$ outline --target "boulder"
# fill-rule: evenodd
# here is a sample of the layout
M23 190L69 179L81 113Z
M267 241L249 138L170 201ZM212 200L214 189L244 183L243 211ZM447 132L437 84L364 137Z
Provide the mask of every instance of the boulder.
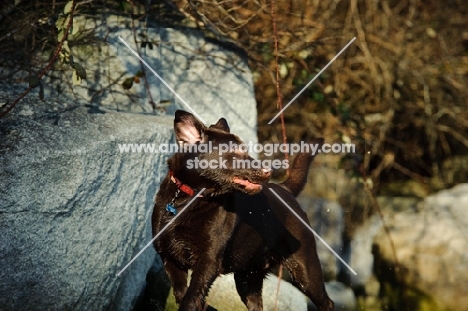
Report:
M155 250L150 246L121 276L116 275L151 238L150 218L153 199L159 183L166 171L166 154L120 153L118 143L161 143L171 140L171 118L121 113L104 109L94 112L81 104L49 100L39 104L35 95L30 94L6 118L0 119L0 130L2 138L0 145L0 226L2 230L0 237L0 305L10 310L105 310L129 310L143 287L145 276L155 256ZM17 96L1 87L0 98Z
M468 184L461 184L451 189L441 191L426 198L412 210L389 213L386 217L396 253L396 262L391 243L382 228L374 241L374 253L376 257L375 272L381 283L382 291L389 305L398 310L468 310L468 299L464 284L468 284L468 275L466 271L468 240L468 220L466 209L468 202Z
M288 282L281 280L278 297L278 301L276 302L278 283L278 278L274 275L268 275L263 284L263 311L269 311L280 310L285 311L289 310L294 311L307 311L307 298L298 289ZM241 300L236 290L233 274L229 274L218 277L212 286L207 300L208 304L220 311L226 310L235 311L243 311L248 310ZM174 297L171 289L167 302L165 310L170 311L177 310ZM274 308L277 302L277 309Z
M71 40L91 31L93 37L93 44L76 41L71 49L74 61L86 68L87 78L81 85L71 85L72 70L69 65L60 63L61 71L54 72L54 77L60 77L58 80L45 81L46 96L63 96L84 101L97 106L104 106L121 111L129 111L139 113L152 113L151 99L157 107L155 113L173 116L177 108L197 113L206 124L214 124L220 117L224 117L229 123L231 131L247 142L257 142L256 126L257 122L256 104L251 71L249 69L246 55L237 48L205 37L201 30L178 26L162 25L151 19L132 20L128 17L111 15L105 18L86 16L75 17L74 28L75 35ZM143 65L129 47L138 52L149 67ZM141 70L145 71L146 83L144 78L133 79ZM130 88L126 89L122 86L127 79L134 81ZM171 87L180 97L175 95L170 89Z

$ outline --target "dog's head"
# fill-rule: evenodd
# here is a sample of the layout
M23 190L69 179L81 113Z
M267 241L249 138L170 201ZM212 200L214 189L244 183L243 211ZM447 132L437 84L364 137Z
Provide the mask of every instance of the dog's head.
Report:
M225 119L221 118L216 124L206 127L190 113L178 109L175 114L174 127L176 140L179 145L179 150L168 162L170 169L178 179L196 189L204 188L211 189L211 196L238 190L250 194L258 193L262 188L262 184L268 181L271 175L271 169L259 166L259 162L249 156L244 144L236 135L230 133L229 125Z

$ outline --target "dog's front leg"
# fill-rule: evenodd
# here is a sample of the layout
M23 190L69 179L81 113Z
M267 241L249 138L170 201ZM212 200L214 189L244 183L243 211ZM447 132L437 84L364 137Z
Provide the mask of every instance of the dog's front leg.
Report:
M170 259L165 259L164 262L165 269L172 287L177 304L180 304L187 291L187 275L188 277L187 271L180 268Z
M214 281L220 273L219 263L211 259L204 258L199 260L197 264L194 268L192 273L191 278L190 284L186 293L179 307L179 311L189 311L204 310L205 306L205 300L211 286Z

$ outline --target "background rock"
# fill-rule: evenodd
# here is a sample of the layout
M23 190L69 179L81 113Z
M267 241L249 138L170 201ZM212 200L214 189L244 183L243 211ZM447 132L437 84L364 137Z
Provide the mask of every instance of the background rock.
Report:
M352 311L356 310L357 306L357 302L353 290L342 283L334 281L330 282L326 282L325 285L330 298L334 301L335 305L335 310L340 311ZM317 309L313 303L309 299L308 304L308 311L316 311Z
M311 226L320 237L322 237L333 250L342 256L343 239L342 235L344 228L343 212L341 207L338 203L319 198L305 197L303 196L298 198L298 201L308 216ZM339 261L335 256L320 240L316 239L317 251L321 262L324 275L326 279L336 279L340 266Z
M342 264L340 274L343 278L345 276L347 284L349 283L353 288L359 288L365 285L368 280L373 276L373 269L374 257L372 253L372 247L374 238L381 228L381 218L377 215L373 215L370 219L356 229L352 239L346 244L346 252L343 256L347 261L347 262L357 274L356 275L350 272L348 268L343 265Z
M72 70L69 65L62 64L63 71L54 73L61 79L46 83L46 96L65 96L82 100L95 105L104 106L121 111L144 112L153 112L143 78L126 91L122 86L123 81L136 75L142 68L140 61L121 40L125 42L134 50L138 49L146 63L172 88L186 101L207 124L215 124L220 117L226 118L230 125L231 131L247 142L257 142L257 112L251 72L247 64L246 56L233 46L222 45L214 40L205 38L202 31L190 28L162 26L154 21L134 21L136 29L134 33L131 18L120 16L110 16L105 19L76 17L74 27L79 29L77 35L95 29L93 33L95 37L93 45L76 43L72 49L74 60L86 68L88 78L80 85L73 86L64 82L71 81ZM152 71L143 65L153 102L158 106L157 113L173 116L177 109L190 110L156 76ZM152 47L141 48L141 41L152 42ZM135 44L134 35L140 40Z
M463 310L468 309L468 300L464 284L468 284L468 275L466 271L468 240L468 219L465 208L468 204L468 184L461 184L451 189L442 191L426 198L421 205L416 205L415 209L400 212L386 216L391 236L395 245L396 255L399 265L395 271L395 262L392 249L387 236L382 229L375 239L376 273L389 300L389 304L400 310L420 310L424 308L432 310Z
M346 257L344 247L343 235L344 227L344 220L343 209L337 202L319 198L305 196L301 196L297 199L301 206L306 212L312 228L321 238L325 240L328 245L348 263L350 255ZM317 246L317 250L321 263L324 275L326 280L332 280L326 283L327 291L330 297L335 303L336 310L355 310L356 306L356 299L353 290L342 283L335 281L339 276L340 269L347 270L338 259L320 240L316 239ZM308 310L317 310L314 304L308 298ZM371 245L369 245L369 253L371 249Z
M207 300L208 304L220 311L228 310L231 311L243 311L248 310L241 300L236 289L233 274L228 274L217 278L210 290ZM296 288L291 284L281 279L280 289L278 295L277 310L286 311L303 311L307 310L307 298ZM263 284L263 305L264 311L271 311L275 310L276 294L277 293L278 279L275 275L268 275ZM177 310L173 294L171 289L165 310L170 311Z

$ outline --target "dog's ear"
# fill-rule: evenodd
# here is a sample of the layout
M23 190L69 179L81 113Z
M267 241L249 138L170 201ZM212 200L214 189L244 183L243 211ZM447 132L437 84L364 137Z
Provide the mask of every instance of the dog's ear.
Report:
M220 118L216 124L210 126L210 128L215 128L224 131L228 133L230 133L230 129L228 124L225 118Z
M203 134L205 129L204 125L190 113L182 110L177 110L175 114L174 125L174 129L177 142L183 142L187 143L192 144L202 141Z

